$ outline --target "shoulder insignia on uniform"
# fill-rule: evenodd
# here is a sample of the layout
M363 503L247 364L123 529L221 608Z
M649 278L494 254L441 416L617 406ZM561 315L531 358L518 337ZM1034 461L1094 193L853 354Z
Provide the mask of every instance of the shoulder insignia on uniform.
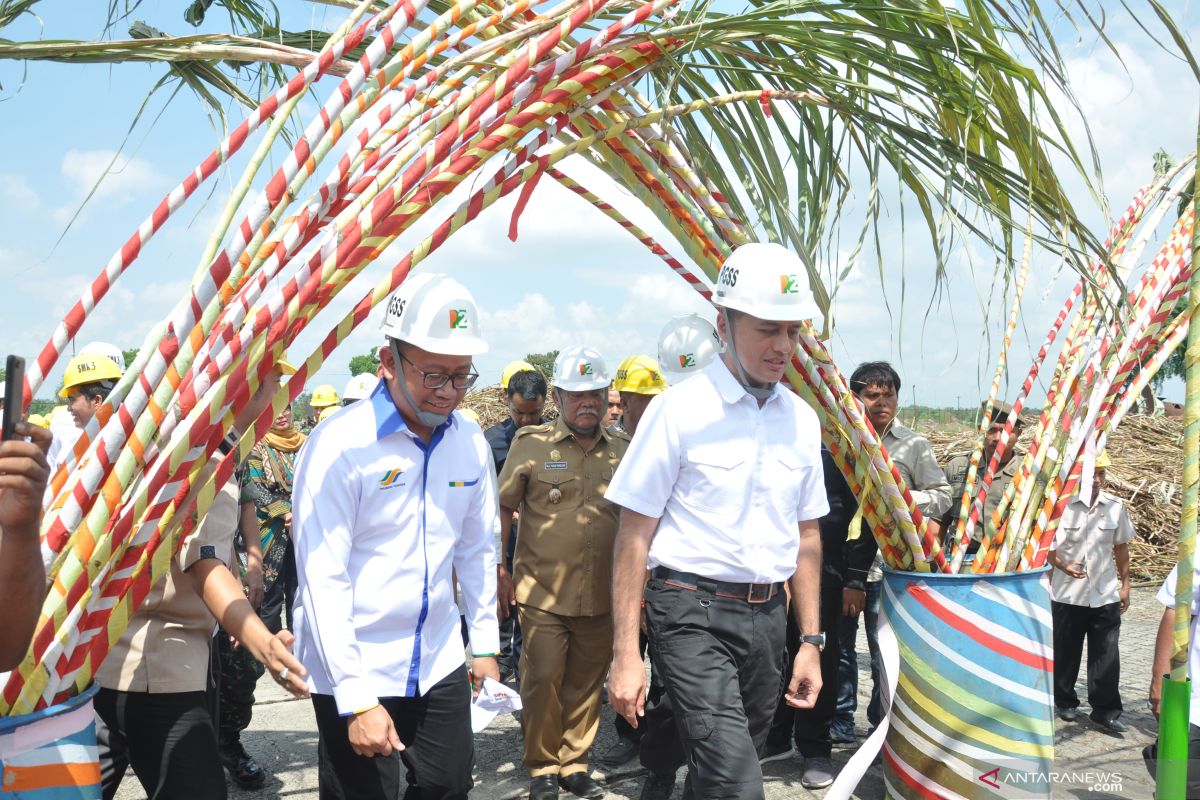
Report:
M514 436L514 440L536 433L546 432L553 429L553 424L551 424L525 426L517 430Z
M213 559L217 558L215 545L202 545L200 548L200 559Z

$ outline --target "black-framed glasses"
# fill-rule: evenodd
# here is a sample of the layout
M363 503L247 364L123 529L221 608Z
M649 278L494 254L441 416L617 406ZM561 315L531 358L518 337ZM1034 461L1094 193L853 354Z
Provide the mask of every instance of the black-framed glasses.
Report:
M464 390L472 388L480 376L475 372L453 375L435 372L425 372L418 367L401 352L399 357L407 363L422 376L423 386L428 389L440 389L450 382L455 390Z

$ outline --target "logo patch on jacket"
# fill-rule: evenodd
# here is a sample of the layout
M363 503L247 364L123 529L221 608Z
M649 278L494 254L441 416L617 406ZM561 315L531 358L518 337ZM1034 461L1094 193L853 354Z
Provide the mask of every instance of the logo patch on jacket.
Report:
M381 489L388 489L398 485L404 485L396 483L404 471L402 468L394 468L386 472L380 480L379 485Z

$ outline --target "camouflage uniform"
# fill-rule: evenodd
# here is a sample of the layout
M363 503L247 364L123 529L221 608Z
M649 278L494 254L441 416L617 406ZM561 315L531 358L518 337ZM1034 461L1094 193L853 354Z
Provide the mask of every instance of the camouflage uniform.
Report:
M279 451L260 442L251 453L242 469L239 482L241 487L240 503L255 505L263 552L264 597L258 614L272 635L282 630L281 614L290 618L290 607L296 579L290 532L284 522L285 514L290 511L291 476L296 454ZM252 719L255 686L265 669L243 647L233 647L228 633L218 630L217 651L220 671L218 730L221 742L235 742ZM236 539L238 563L243 577L246 569L245 542L240 530Z

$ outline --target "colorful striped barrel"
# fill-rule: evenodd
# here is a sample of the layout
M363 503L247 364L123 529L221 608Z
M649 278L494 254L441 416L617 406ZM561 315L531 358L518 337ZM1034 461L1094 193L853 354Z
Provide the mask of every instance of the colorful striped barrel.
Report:
M1053 702L1053 648L1048 569L1002 574L921 574L886 570L881 605L899 651L898 678L883 755L885 781L890 798L1050 798L1054 739Z
M99 800L101 793L95 722L92 698L99 687L93 686L84 693L65 702L28 715L0 718L0 800Z

